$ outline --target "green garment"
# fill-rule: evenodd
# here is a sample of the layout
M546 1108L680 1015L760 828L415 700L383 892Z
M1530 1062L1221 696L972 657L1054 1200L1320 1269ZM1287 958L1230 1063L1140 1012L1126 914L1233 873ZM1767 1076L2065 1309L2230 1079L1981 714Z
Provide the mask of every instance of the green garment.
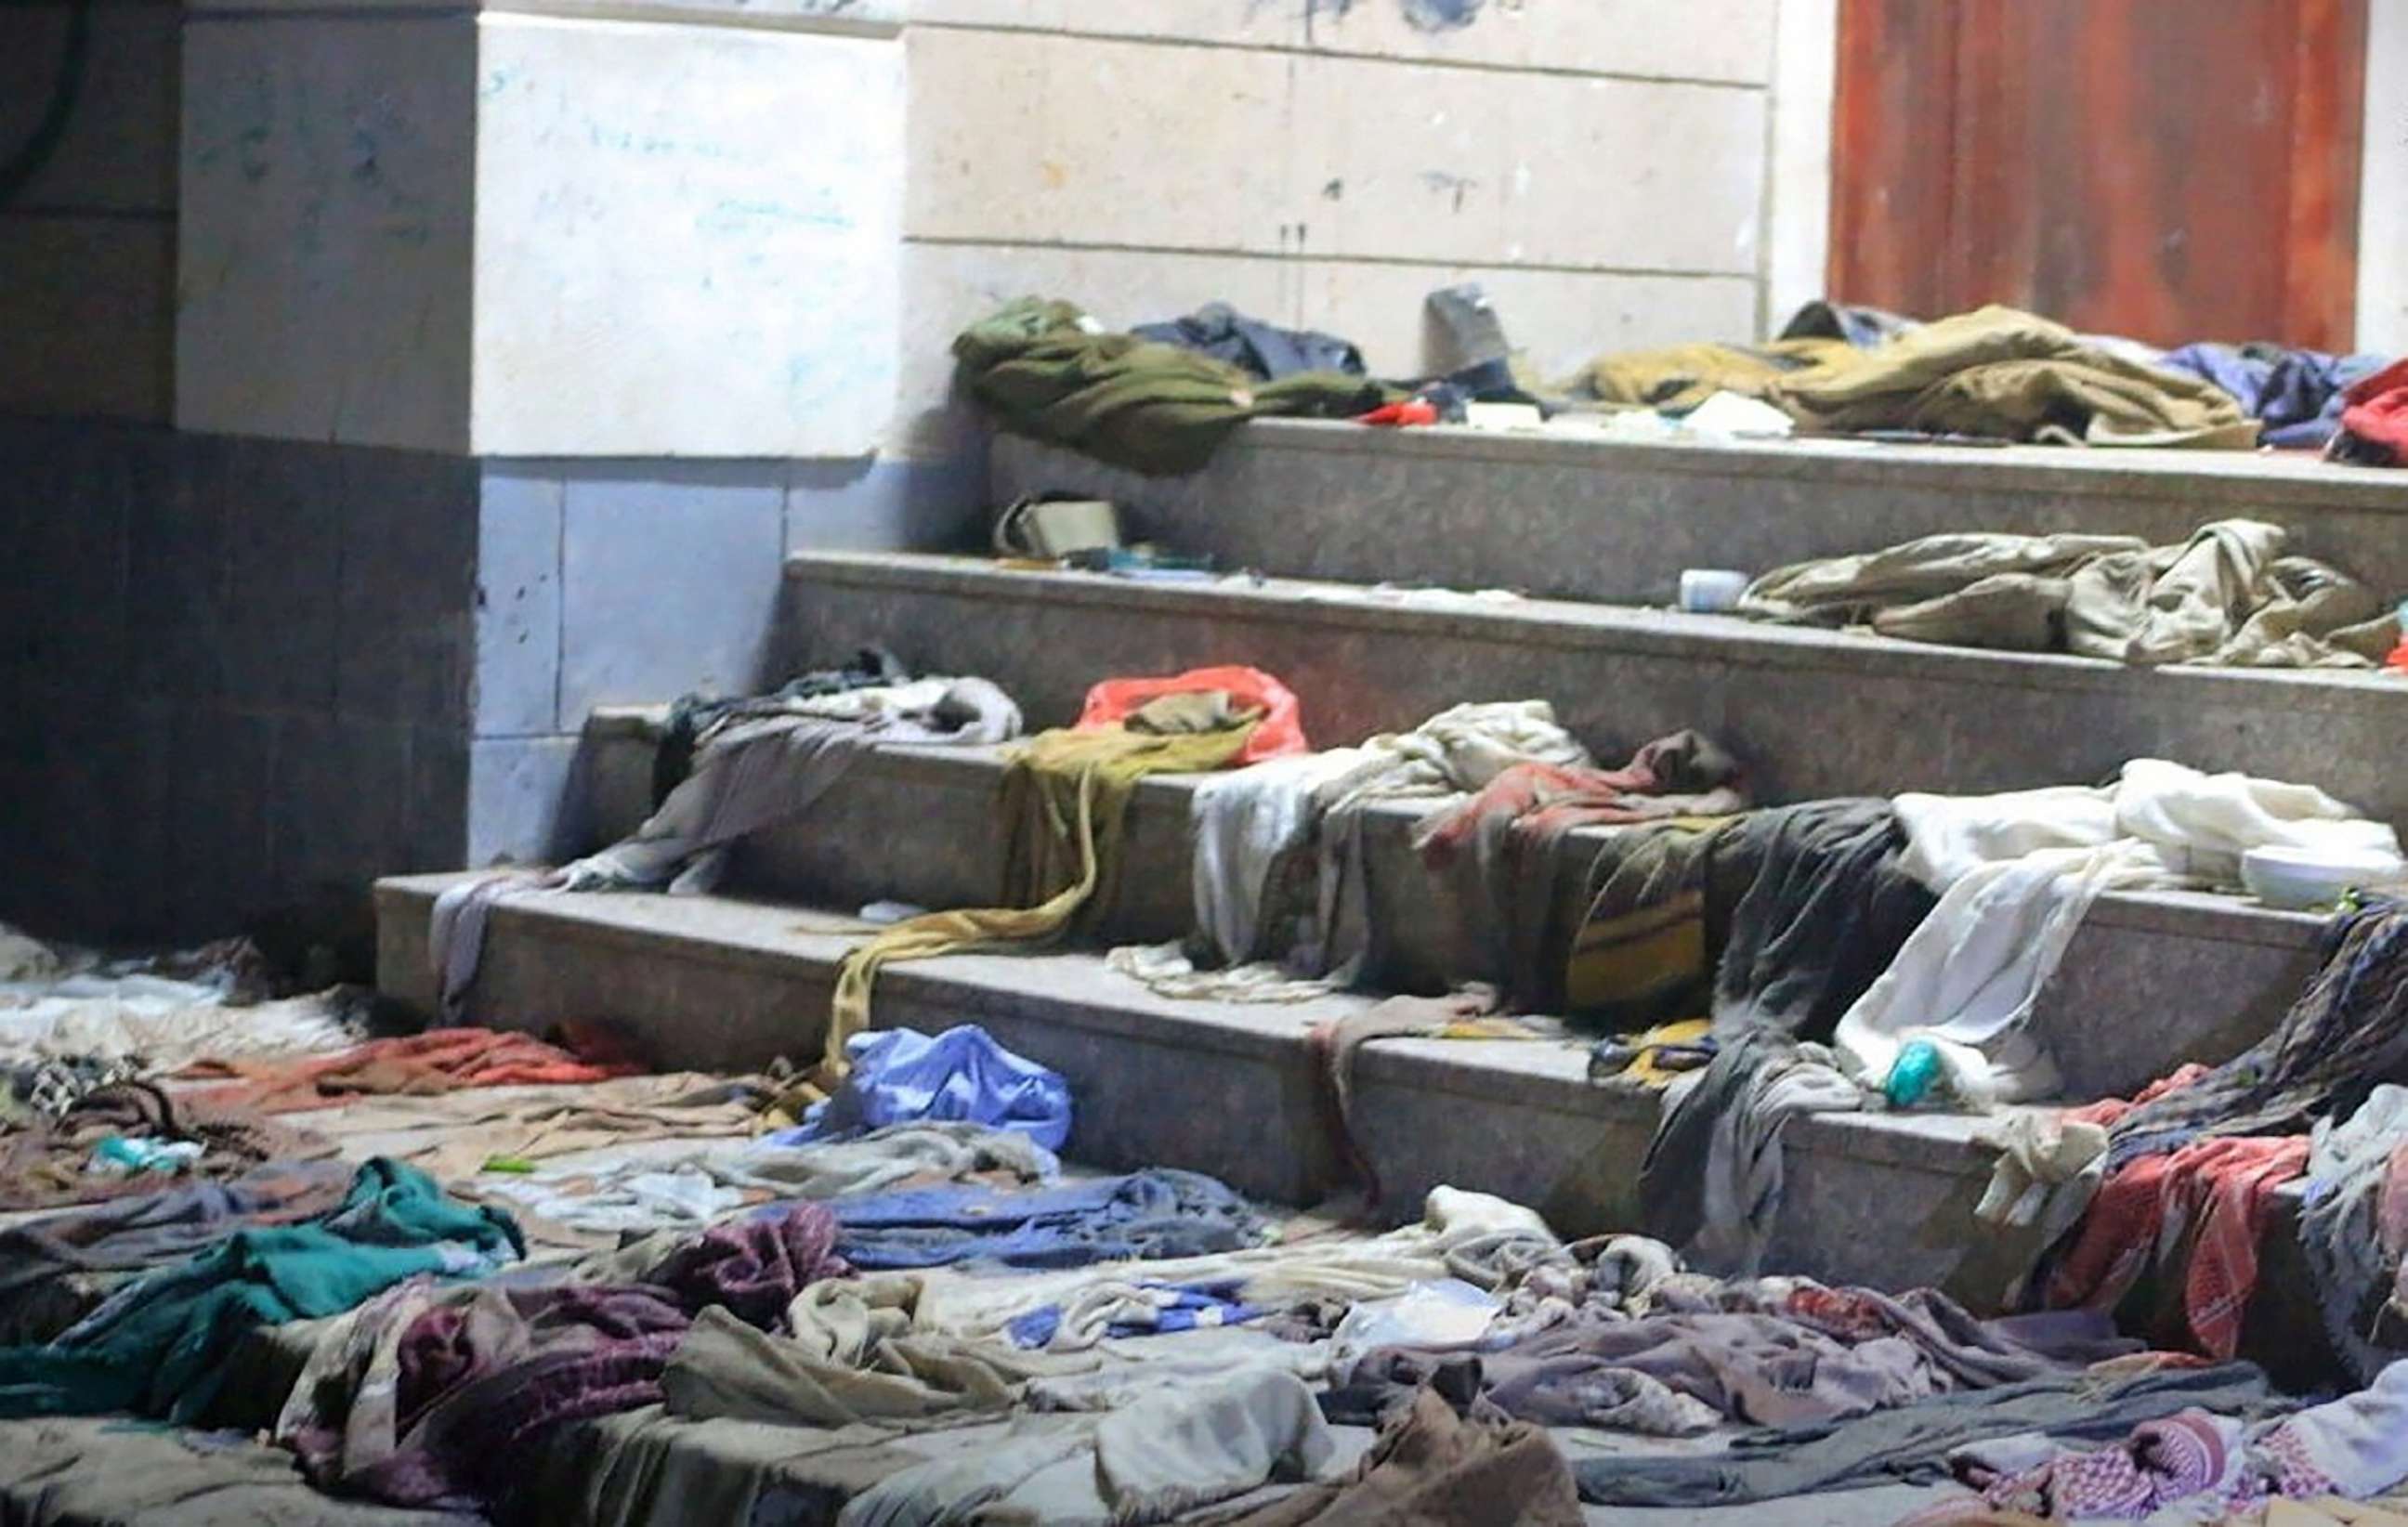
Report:
M1994 306L1935 321L1870 350L1841 349L1818 365L1774 381L1762 395L1809 428L1828 432L1897 430L2082 444L2255 449L2258 428L2224 390L2200 378L2145 364L2090 344L2061 325L2015 309Z
M953 347L963 384L1008 430L1083 451L1102 462L1160 476L1197 471L1228 434L1246 420L1266 416L1351 417L1399 396L1396 389L1336 372L1306 372L1267 382L1193 350L1123 334L1091 332L1092 320L1072 304L1029 297L1018 300L958 335Z
M203 1410L219 1389L234 1349L253 1327L344 1313L394 1284L419 1274L482 1270L524 1251L521 1233L507 1213L452 1202L429 1177L406 1164L379 1157L362 1165L340 1206L309 1224L235 1232L220 1244L127 1285L87 1320L47 1346L0 1349L0 1417L134 1410L185 1421Z
M1119 724L1044 732L1011 755L1000 786L1000 807L1009 834L1001 907L933 912L898 923L849 951L838 971L822 1065L803 1090L802 1101L814 1101L844 1076L846 1043L867 1026L870 993L878 972L884 963L1055 938L1080 922L1096 920L1112 907L1118 891L1125 810L1138 780L1150 775L1211 772L1226 766L1243 751L1259 720L1252 714L1224 730L1152 733ZM1160 727L1194 711L1183 705L1158 708L1159 701L1129 718Z
M1783 378L1805 371L1829 358L1853 352L1844 340L1811 337L1780 340L1760 346L1698 342L1637 351L1612 352L1597 357L1555 390L1572 396L1685 414L1718 392L1727 391L1751 397L1763 398Z

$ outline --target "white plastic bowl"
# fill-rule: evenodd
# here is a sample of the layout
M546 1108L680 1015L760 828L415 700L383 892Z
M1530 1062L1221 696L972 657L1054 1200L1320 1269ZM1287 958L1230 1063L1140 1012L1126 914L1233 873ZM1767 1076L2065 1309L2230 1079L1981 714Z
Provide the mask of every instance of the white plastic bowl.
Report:
M2263 847L2247 849L2242 860L2242 879L2247 889L2269 906L2302 909L2334 903L2346 890L2392 883L2408 874L2408 866L2397 856L2381 852Z

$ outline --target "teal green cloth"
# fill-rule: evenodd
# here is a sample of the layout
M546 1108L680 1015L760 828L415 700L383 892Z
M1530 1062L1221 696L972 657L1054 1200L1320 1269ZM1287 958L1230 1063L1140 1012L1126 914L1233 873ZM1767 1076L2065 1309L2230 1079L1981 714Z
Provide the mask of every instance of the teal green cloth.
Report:
M452 1201L429 1177L408 1165L380 1157L363 1164L339 1207L308 1224L237 1231L207 1250L136 1280L48 1346L0 1348L0 1417L132 1410L186 1421L203 1411L216 1392L236 1347L253 1327L339 1314L418 1273L481 1273L524 1252L522 1234L507 1213Z
M1098 331L1073 304L1028 297L1018 300L958 335L953 347L963 384L1008 430L1076 449L1106 463L1153 474L1179 474L1200 469L1223 438L1249 419L1271 415L1350 418L1403 394L1395 389L1340 372L1308 370L1268 382L1197 350L1125 334Z

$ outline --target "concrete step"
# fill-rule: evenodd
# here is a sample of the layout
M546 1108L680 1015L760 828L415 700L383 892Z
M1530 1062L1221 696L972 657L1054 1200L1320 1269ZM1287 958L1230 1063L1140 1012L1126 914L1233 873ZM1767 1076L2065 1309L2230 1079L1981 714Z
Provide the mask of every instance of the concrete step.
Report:
M2408 821L2408 681L2381 673L2129 667L2093 658L1980 651L1664 610L1551 601L1412 604L1354 585L1295 580L1140 583L1101 575L1011 569L985 560L898 553L808 552L789 559L789 669L819 666L866 642L883 642L916 670L984 674L1018 697L1034 727L1068 721L1089 684L1109 675L1165 673L1204 663L1248 663L1276 673L1301 695L1308 732L1321 747L1409 727L1458 701L1543 697L1599 757L1618 762L1648 739L1688 726L1718 737L1745 762L1756 798L1769 802L1906 791L1984 792L2107 778L2130 757L2150 756L2316 784L2394 823Z
M1215 557L1221 564L1290 576L1514 588L1539 595L1669 604L1683 567L1767 568L1954 531L2127 533L2167 543L2216 518L2260 517L2293 531L2295 550L2327 559L2386 591L2408 592L2408 480L2397 472L2336 466L2297 454L1882 445L1837 440L1661 445L1443 428L1379 431L1339 421L1260 421L1242 428L1198 475L1152 479L1013 435L997 435L990 461L995 503L1046 491L1111 498L1125 507L1130 535Z
M2128 1094L2182 1059L2220 1062L2254 1042L2278 1020L2315 966L2323 918L2264 908L2234 898L2191 893L2128 893L2106 895L2090 913L2035 1017L2074 1097ZM941 908L987 903L996 896L1003 849L995 801L1003 768L1002 749L889 748L862 760L812 810L739 847L730 867L730 889L772 899L852 907L885 898ZM1420 809L1397 802L1371 807L1365 833L1373 915L1386 934L1387 964L1366 978L1384 990L1439 990L1464 979L1491 978L1483 909L1457 894L1458 879L1426 872L1409 841ZM1190 801L1197 777L1159 777L1141 782L1130 806L1122 899L1110 914L1107 937L1148 943L1183 936L1192 928ZM647 712L623 711L596 717L587 735L597 821L611 837L631 830L647 811L652 744ZM1559 895L1576 901L1606 829L1576 832L1558 865Z
M1168 1001L1082 953L959 956L892 966L880 977L876 1021L930 1031L969 1020L983 1024L1002 1044L1063 1073L1076 1099L1071 1155L1110 1170L1158 1163L1211 1172L1251 1195L1291 1206L1317 1202L1340 1180L1315 1112L1306 1034L1313 1022L1373 1001L1349 993L1284 1007ZM619 1020L645 1040L664 1066L727 1069L816 1054L837 963L862 930L835 914L730 898L544 893L503 903L492 921L470 1016L500 1027L538 1027L566 1013ZM1657 1113L1654 1096L1588 1084L1584 1048L1571 1043L1401 1040L1366 1047L1355 1075L1366 1147L1394 1203L1408 1208L1440 1182L1478 1189L1540 1206L1567 1234L1627 1228L1637 1221L1632 1184ZM1981 1248L1967 1217L1988 1170L1969 1119L1943 1115L1833 1115L1799 1121L1777 1255L1782 1267L1856 1281L1938 1282L1965 1268L1979 1282ZM421 1010L433 1010L424 934L435 895L459 877L418 875L378 883L380 990Z
M1003 1044L1064 1074L1076 1100L1069 1156L1106 1170L1161 1164L1203 1170L1275 1205L1317 1203L1339 1179L1315 1112L1307 1029L1372 999L1345 994L1283 1008L1165 1001L1110 971L1092 953L957 956L895 966L881 976L876 1022L931 1031L980 1021ZM838 960L862 930L836 914L729 898L543 893L503 903L493 919L471 1016L501 1027L537 1027L564 1013L617 1020L648 1040L665 1066L742 1067L816 1051ZM1627 1230L1639 1223L1634 1182L1658 1112L1655 1095L1587 1084L1579 1046L1548 1042L1395 1040L1368 1045L1358 1055L1355 1093L1364 1143L1396 1209L1406 1212L1440 1182L1493 1192L1536 1206L1567 1236ZM1967 1115L1865 1113L1802 1117L1786 1129L1787 1174L1769 1264L1782 1271L1889 1288L1944 1286L1978 1308L1993 1308L2028 1249L1971 1219L1991 1156ZM2310 1282L2299 1261L2287 1198L2265 1249L2260 1299L2250 1314L2251 1349L2310 1375L2323 1360ZM424 932L435 897L461 876L416 876L379 882L380 986L389 997L432 1009Z

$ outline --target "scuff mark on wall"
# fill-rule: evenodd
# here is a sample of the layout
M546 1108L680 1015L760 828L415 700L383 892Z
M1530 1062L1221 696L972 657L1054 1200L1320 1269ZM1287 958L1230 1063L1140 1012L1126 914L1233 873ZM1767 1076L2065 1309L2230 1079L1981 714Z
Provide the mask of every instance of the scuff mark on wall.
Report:
M1484 0L1400 0L1401 10L1408 23L1424 32L1437 32L1455 30L1470 26L1478 18Z
M1475 178L1437 170L1426 170L1421 173L1420 179L1427 190L1450 198L1452 210L1458 213L1463 210L1469 193L1478 188L1480 182Z

